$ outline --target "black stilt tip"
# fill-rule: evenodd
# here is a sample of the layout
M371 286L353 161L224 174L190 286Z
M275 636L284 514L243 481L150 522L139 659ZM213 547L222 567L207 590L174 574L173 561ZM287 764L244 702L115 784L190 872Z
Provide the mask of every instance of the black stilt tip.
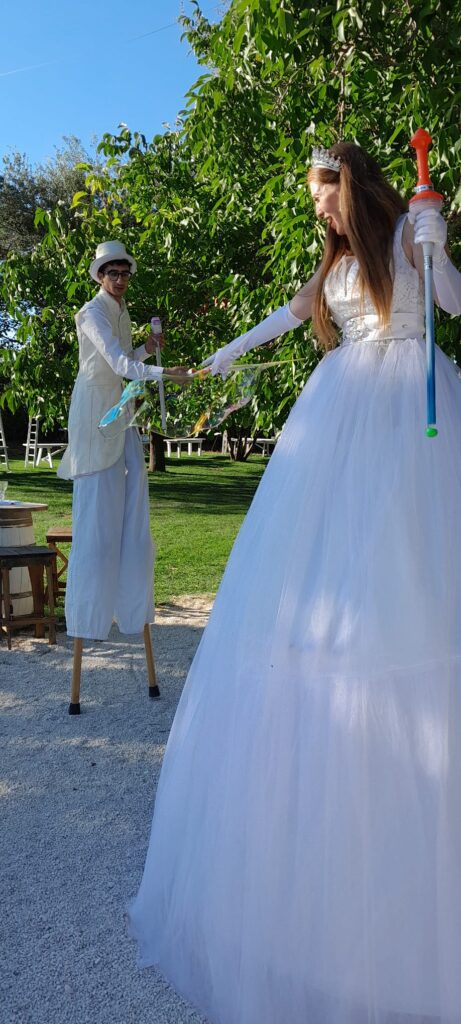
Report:
M70 702L68 712L69 710L69 715L79 715L80 713L80 704L79 702L77 703L71 703Z
M149 697L155 699L161 698L160 697L160 691L158 685L154 685L156 686L149 686Z

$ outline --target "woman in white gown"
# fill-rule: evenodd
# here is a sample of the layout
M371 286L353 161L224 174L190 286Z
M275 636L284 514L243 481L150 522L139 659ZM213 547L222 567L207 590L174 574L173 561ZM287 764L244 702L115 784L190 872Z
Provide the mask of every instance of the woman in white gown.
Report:
M325 256L319 271L287 306L213 356L212 371L225 372L233 358L313 315L318 333L331 348L334 321L340 332L339 345L327 352L293 408L234 547L211 616L190 671L165 753L144 877L130 913L142 965L157 964L176 987L215 1024L461 1024L461 547L458 534L461 511L461 384L456 367L437 349L438 438L425 437L425 364L421 240L434 241L435 287L439 304L452 313L461 311L461 277L445 254L446 227L439 213L418 213L414 232L401 199L382 177L374 162L358 146L340 144L316 153L309 179L317 214L327 221Z

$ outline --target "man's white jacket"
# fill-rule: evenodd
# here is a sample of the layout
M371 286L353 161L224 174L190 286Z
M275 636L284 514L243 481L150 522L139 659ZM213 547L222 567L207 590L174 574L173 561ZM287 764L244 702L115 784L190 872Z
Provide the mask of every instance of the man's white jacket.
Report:
M144 344L133 352L130 318L124 301L120 304L101 288L97 295L82 307L75 317L79 346L79 370L72 394L69 416L69 443L58 469L58 476L69 479L107 469L118 460L124 449L124 432L110 438L104 437L98 427L100 420L109 409L119 401L123 388L123 378L157 380L162 377L162 368L155 366L145 366L143 362L148 356Z

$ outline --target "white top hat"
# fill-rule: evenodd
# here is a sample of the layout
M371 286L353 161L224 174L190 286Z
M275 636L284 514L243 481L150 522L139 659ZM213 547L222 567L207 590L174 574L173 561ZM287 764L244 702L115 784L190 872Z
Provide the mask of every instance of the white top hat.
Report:
M96 256L89 268L90 275L94 281L98 282L98 270L105 264L109 262L118 262L126 259L130 266L131 273L135 273L137 268L136 262L132 256L128 254L123 243L116 241L107 241L97 245Z

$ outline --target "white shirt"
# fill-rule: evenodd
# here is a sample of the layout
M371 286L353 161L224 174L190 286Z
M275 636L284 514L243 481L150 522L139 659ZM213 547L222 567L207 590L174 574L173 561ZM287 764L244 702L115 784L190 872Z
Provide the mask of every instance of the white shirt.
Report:
M149 357L144 345L139 346L136 350L132 350L131 323L124 299L121 305L101 288L98 297L85 305L76 315L77 331L79 335L80 356L79 363L79 374L94 376L95 351L100 354L117 376L131 380L145 379L150 380L160 380L164 370L156 365L146 366L142 362Z
M112 438L104 437L98 427L100 420L109 409L119 401L122 392L123 378L134 380L160 380L163 371L161 367L144 365L147 354L144 344L133 352L130 318L124 301L120 304L102 288L98 294L79 311L75 317L79 344L79 371L73 390L69 414L69 443L58 469L58 475L63 478L73 478L107 469L117 461L124 449L124 432Z

